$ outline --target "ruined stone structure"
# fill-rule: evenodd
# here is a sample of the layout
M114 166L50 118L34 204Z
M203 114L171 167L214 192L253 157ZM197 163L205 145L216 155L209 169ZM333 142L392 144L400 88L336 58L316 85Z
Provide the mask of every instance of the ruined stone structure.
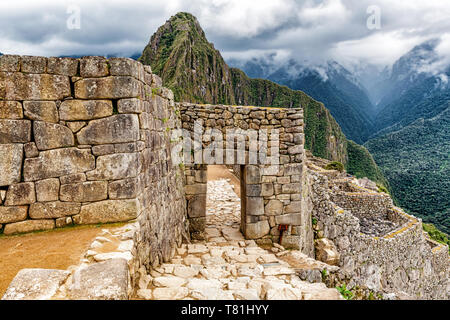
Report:
M184 141L194 138L196 123L200 123L201 130L216 138L202 141L203 150L216 143L224 143L225 154L213 154L214 163L233 164L241 179L241 230L246 238L264 244L281 242L284 246L300 250L310 257L319 256L320 245L331 243L339 253L333 257L340 268L329 281L335 283L346 283L374 293L391 293L424 299L449 297L448 274L448 247L425 238L419 220L394 207L389 196L357 186L352 179L308 162L304 149L303 110L226 106L197 105L185 103L175 104L171 90L162 87L161 79L152 73L150 68L130 59L117 58L89 57L79 59L8 56L0 56L0 230L6 235L62 227L72 224L90 224L131 221L133 227L125 232L126 250L119 256L127 260L131 284L135 285L144 271L169 261L183 242L205 237L206 172L209 162L203 157L195 158L195 147L192 162L182 166L174 161L180 139L174 139L172 132L185 128L190 135ZM272 147L277 147L276 166L269 165L256 156L253 143L245 142L245 152L238 151L238 141L229 146L215 136L218 132L225 136L232 128L251 129L259 134L258 146L272 155ZM234 162L228 162L227 154L231 154ZM102 256L95 261L104 261L108 257ZM74 290L73 297L80 296Z
M184 128L193 132L195 120L202 124L202 133L207 133L207 137L216 134L220 139L203 142L205 151L211 144L224 150L223 154L216 156L210 164L227 164L237 166L241 173L241 230L247 239L254 239L261 244L269 244L280 241L280 232L283 232L281 244L286 247L300 249L309 255L313 255L311 220L302 205L302 189L306 176L302 109L289 109L201 105L182 103L179 107ZM205 222L206 190L206 176L207 164L204 156L193 160L194 166L186 166L186 195L191 232L194 238L202 238ZM229 137L235 128L244 130L245 135L255 134L259 136L258 142L251 142L248 136L245 142L245 152L238 151L238 138L229 143L230 139L221 139L221 137ZM267 157L277 157L273 161L275 165L266 164L261 160L259 150L267 151ZM271 154L271 147L276 144L278 155ZM280 231L280 226L285 226L285 231Z

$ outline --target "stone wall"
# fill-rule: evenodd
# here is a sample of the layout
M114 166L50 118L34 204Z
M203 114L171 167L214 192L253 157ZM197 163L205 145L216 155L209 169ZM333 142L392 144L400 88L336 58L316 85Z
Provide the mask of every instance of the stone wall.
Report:
M310 188L310 209L315 223L315 239L325 238L330 239L335 245L340 255L340 260L338 264L341 268L336 279L333 279L333 285L347 283L347 288L358 291L365 297L381 295L385 298L430 299L449 299L449 272L448 247L434 242L426 238L422 229L422 224L420 220L405 213L400 209L393 206L387 209L385 205L389 202L386 195L367 190L364 197L361 191L355 196L355 192L341 192L339 196L335 197L333 178L328 177L326 171L310 165L308 181ZM379 219L386 219L392 223L394 227L387 232L382 232L375 236L370 229L376 228L380 223ZM373 213L373 224L362 226L365 215L359 214L369 208ZM366 206L368 198L373 205ZM352 191L352 183L349 183L349 190ZM340 206L332 201L336 199Z
M206 172L208 164L222 164L233 165L235 171L242 173L241 196L242 217L241 230L247 239L256 239L259 244L269 244L279 241L280 234L279 225L285 225L289 229L283 232L282 243L286 247L297 248L312 256L312 236L311 219L302 207L302 183L305 177L305 159L303 125L303 109L287 109L213 105L201 105L181 103L180 108L183 128L191 132L190 138L193 139L194 123L200 123L202 132L210 135L221 134L224 140L213 141L224 150L223 154L215 157L213 162L207 163L205 157L192 156L191 165L186 165L186 195L188 203L188 215L193 237L201 239L205 224L206 188ZM252 145L246 137L245 152L239 152L237 139L231 146L226 144L226 138L230 131L237 128L242 129L245 136L252 131L258 135L258 146ZM272 156L272 144L276 144L280 154L276 156L279 165L270 167L255 154L256 147L263 145L261 150L267 150L267 157ZM213 140L208 138L202 142L204 151L211 145ZM232 156L232 162L227 156L228 151ZM262 132L258 130L267 130L267 134Z
M0 228L5 235L49 229L75 224L91 224L127 221L137 219L140 227L135 240L139 264L148 266L169 259L176 246L181 244L185 221L184 177L180 168L171 163L171 142L169 132L181 124L173 99L172 91L162 88L161 79L151 73L151 69L131 59L94 57L87 57L79 59L18 56L5 55L0 57L0 194Z

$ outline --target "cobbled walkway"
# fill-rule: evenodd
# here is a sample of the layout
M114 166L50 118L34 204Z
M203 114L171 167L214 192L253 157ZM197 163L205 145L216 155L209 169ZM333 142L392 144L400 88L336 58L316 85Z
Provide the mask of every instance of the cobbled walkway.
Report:
M185 244L177 250L177 254L169 264L164 264L152 271L150 275L141 278L137 294L139 299L166 300L193 299L198 300L261 300L300 300L323 299L342 299L337 290L327 288L323 283L311 283L300 280L295 271L289 264L278 257L293 251L285 251L281 246L272 249L277 253L261 248L252 240L245 240L239 230L240 224L240 200L228 180L222 179L208 182L207 223L207 241ZM305 260L314 260L306 257L298 252L294 252Z

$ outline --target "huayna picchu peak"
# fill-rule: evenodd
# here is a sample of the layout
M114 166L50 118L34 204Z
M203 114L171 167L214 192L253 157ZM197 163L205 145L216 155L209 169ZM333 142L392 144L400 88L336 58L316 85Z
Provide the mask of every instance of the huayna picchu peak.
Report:
M301 91L289 88L264 79L252 79L239 69L229 67L218 50L207 40L206 36L197 19L192 14L182 12L173 16L156 31L143 51L142 55L138 60L144 64L151 66L153 71L161 77L164 85L174 92L175 100L197 103L222 104L286 108L305 107L305 146L316 156L340 162L344 164L349 172L360 177L368 177L381 185L388 186L387 182L368 151L363 147L346 138L339 125L324 105Z

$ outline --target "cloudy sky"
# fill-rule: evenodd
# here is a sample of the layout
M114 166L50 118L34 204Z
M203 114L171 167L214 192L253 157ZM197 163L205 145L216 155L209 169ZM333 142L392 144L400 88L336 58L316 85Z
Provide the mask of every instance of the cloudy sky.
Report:
M110 0L1 0L0 5L0 52L7 53L51 56L96 54L129 56L141 52L155 30L174 14L180 11L187 11L197 16L209 40L221 51L225 58L248 58L275 52L278 59L294 58L299 60L318 61L332 58L346 65L357 62L374 64L381 66L392 64L396 59L416 45L431 38L443 38L438 50L443 57L450 57L450 0L241 0L195 0L191 1L175 0L128 0L124 1ZM374 16L379 11L380 28L376 28Z

